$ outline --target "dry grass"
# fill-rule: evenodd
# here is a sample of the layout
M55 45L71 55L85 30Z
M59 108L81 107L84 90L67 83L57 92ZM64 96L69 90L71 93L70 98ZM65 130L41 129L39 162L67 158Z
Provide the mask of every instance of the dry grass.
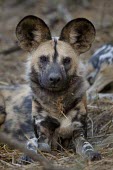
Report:
M73 152L72 150L65 150L65 148L63 152L56 151L52 151L52 153L43 153L44 157L45 157L52 163L57 166L68 167L73 169L74 170L95 170L99 169L100 170L104 170L108 169L109 170L113 170L113 142L113 104L110 100L96 99L98 100L94 101L88 105L88 110L90 119L88 121L88 139L102 155L102 160L95 162L88 162L84 160ZM18 151L9 149L6 145L2 144L0 146L0 169L8 169L6 170L15 169L23 169L27 170L34 169L41 169L41 168L40 164L36 162L28 164L29 165L19 165L18 162L19 157L23 154Z

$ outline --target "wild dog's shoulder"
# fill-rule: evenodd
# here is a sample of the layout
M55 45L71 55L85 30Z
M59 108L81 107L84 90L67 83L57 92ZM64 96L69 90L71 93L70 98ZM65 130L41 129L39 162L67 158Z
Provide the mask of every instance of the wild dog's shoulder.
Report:
M29 87L25 85L21 85L23 86L13 87L9 87L9 88L5 90L1 90L2 95L4 99L4 103L5 117L6 115L5 120L1 127L2 130L6 133L8 133L17 139L22 140L26 138L27 133L29 138L30 136L29 134L33 132L32 122L31 111L32 106L31 93ZM0 113L0 117L2 116Z
M4 88L0 90L1 94L2 99L1 97L1 99L5 101L4 102L5 109L7 113L8 116L9 112L11 116L11 112L20 112L20 114L22 114L21 112L23 111L23 114L27 108L29 110L31 111L31 93L30 89L28 85L20 85L18 86L10 86L5 88L4 86Z

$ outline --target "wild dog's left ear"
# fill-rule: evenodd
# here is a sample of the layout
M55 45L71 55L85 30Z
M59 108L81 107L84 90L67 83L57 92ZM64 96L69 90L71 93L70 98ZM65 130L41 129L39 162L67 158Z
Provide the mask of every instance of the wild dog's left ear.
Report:
M86 51L90 48L93 41L95 37L95 33L96 33L95 29L92 23L88 20L84 18L79 18L75 19L67 23L65 27L62 29L60 37L59 41L60 40L70 43L73 47L77 51L80 53L84 53Z
M26 50L28 51L32 51L32 50L36 49L41 42L44 42L48 40L51 40L51 34L49 29L45 22L41 19L35 16L30 15L25 17L18 23L18 24L16 28L16 35L21 47Z

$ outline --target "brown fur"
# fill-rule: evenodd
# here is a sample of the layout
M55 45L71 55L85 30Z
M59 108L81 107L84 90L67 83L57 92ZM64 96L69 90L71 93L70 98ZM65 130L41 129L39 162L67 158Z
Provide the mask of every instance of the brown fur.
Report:
M53 63L54 48L54 44L53 40L50 40L50 41L43 43L41 43L38 47L38 49L32 52L32 56L33 56L31 59L31 65L34 66L35 70L38 72L40 71L39 68L40 67L36 65L39 63L40 56L44 55L49 57L50 62L49 64ZM58 60L57 61L59 65L62 65L62 61L65 57L70 56L72 60L71 68L69 72L69 75L72 75L74 71L75 72L77 70L78 60L77 54L76 53L78 52L75 53L74 49L67 43L60 41L58 41L57 46L57 50L59 54Z
M18 128L22 129L22 124L27 121L27 117L32 114L34 129L35 134L41 147L51 147L52 145L57 146L57 142L64 143L67 148L70 142L74 144L76 148L79 142L81 143L79 151L91 160L91 153L94 152L91 146L85 139L87 132L87 124L86 122L87 118L86 99L85 94L86 88L84 78L80 74L79 61L79 57L80 53L87 51L91 45L94 39L95 33L94 27L91 22L83 18L75 19L70 22L62 29L61 34L59 40L51 39L51 35L48 26L41 19L34 16L27 16L22 20L18 23L16 31L17 37L22 48L30 52L29 67L29 82L31 89L32 94L29 89L24 91L17 96L11 99L10 101L13 105L9 105L9 99L6 104L7 105L6 110L8 120L12 120L14 113L17 118L16 123L17 130ZM25 104L25 99L27 95L32 98L32 102L31 111L29 111ZM15 122L11 129L12 132L15 127ZM90 149L91 150L87 150L86 143ZM96 160L100 158L97 153ZM22 121L21 117L24 118ZM84 140L82 140L81 135ZM28 111L27 113L26 108Z
M27 102L29 103L30 97L30 89L28 86L24 85L16 87L15 87L7 89L8 90L1 89L1 92L4 97L4 102L6 107L4 107L4 110L6 114L5 116L4 124L1 125L1 130L9 134L13 137L19 140L26 141L29 139L32 133L33 128L32 127L32 122L30 125L31 113L31 108L29 108ZM1 116L1 111L0 113L0 118Z

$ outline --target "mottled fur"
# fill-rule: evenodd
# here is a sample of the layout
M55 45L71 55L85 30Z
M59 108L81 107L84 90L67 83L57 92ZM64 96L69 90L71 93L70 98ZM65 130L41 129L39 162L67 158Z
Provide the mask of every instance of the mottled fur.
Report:
M1 125L1 129L7 133L11 134L12 136L17 138L20 140L24 141L25 139L28 140L27 137L30 138L31 135L29 135L31 131L32 134L33 129L31 119L31 109L32 109L31 105L32 101L30 92L30 88L28 86L24 85L22 86L21 86L10 88L6 90L1 89L1 93L3 94L4 98L5 105L4 112L6 114L5 123Z
M27 117L31 118L30 117L32 113L32 123L27 123L32 128L32 124L33 122L34 131L36 138L34 136L33 138L35 142L34 147L28 141L28 148L31 149L36 150L36 146L37 147L42 150L50 151L52 147L58 147L58 142L65 147L69 147L71 143L79 154L86 157L91 160L100 159L100 155L97 153L95 153L93 147L86 141L87 133L87 109L85 93L86 89L85 82L80 70L79 63L79 55L89 49L94 39L95 35L95 31L94 27L91 22L86 19L82 18L76 19L71 21L62 29L61 34L59 39L52 39L50 31L47 25L40 19L34 16L28 16L21 20L17 26L16 34L22 48L30 52L29 69L29 81L30 89L26 90L22 93L10 100L12 104L10 105L8 100L8 107L6 107L6 113L11 112L11 114L7 114L8 121L12 120L12 116L16 115L17 119L17 126L21 129L19 130L24 130L23 123L27 124L26 123ZM31 103L28 105L24 105L26 104L25 100L27 100L29 99ZM14 126L16 125L10 125L12 126L11 130L15 133ZM23 121L21 119L24 117ZM3 126L6 128L6 125ZM26 126L25 132L27 128ZM7 119L6 122L7 125Z

